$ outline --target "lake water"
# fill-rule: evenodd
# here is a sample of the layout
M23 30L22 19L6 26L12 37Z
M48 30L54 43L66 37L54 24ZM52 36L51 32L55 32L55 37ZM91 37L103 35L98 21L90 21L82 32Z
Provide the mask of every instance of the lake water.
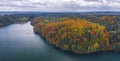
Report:
M0 61L120 61L120 53L104 52L99 53L95 54L84 55L80 55L72 53L68 53L60 50L56 48L48 43L38 35L33 32L33 26L30 25L30 22L23 24L14 24L4 27L0 28Z

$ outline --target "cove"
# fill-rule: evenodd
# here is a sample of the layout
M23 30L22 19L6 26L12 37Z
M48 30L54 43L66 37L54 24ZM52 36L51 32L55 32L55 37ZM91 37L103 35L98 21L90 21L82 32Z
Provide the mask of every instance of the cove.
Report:
M62 51L56 48L48 43L39 35L35 34L33 30L33 26L30 25L30 22L26 22L28 23L20 24L13 24L8 26L2 27L0 29L0 61L120 61L120 53L107 52L103 52L92 54L84 55L80 55L72 53Z

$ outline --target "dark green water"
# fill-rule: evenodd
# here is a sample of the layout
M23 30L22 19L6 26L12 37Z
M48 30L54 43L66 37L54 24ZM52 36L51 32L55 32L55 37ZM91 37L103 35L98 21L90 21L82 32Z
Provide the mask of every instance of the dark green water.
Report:
M99 53L95 54L85 55L76 55L78 54L64 52L58 49L57 49L44 41L41 37L33 32L33 28L30 24L30 22L23 24L14 24L4 27L0 28L0 61L120 61L120 53L104 52Z

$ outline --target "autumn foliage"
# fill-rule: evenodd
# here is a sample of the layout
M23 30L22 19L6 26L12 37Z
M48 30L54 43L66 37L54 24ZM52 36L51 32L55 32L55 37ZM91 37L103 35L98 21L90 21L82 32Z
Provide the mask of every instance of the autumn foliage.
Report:
M35 24L34 29L34 31L39 33L44 37L46 38L48 42L49 42L57 47L62 48L64 50L68 50L78 53L88 53L102 50L106 50L108 48L110 44L109 43L108 34L109 33L105 32L105 26L103 26L97 23L93 23L85 20L79 20L81 19L76 20L70 19L62 19L61 21L55 22L44 21L38 22L39 23Z

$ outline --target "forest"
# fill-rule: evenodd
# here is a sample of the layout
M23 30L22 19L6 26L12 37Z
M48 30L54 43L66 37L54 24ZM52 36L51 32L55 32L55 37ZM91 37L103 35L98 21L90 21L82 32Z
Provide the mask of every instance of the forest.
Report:
M6 14L4 15L0 15L0 27L6 26L11 24L18 23L25 23L29 21L30 21L38 15L30 14Z
M31 13L33 14L20 14L4 15L0 15L0 27L16 23L24 23L30 21L31 21L31 25L35 26L34 27L34 32L38 33L42 36L51 44L66 51L72 51L76 53L82 54L87 53L91 53L101 51L119 51L120 47L120 15L102 15L94 13L95 14L87 13L53 13L41 13L35 14Z
M78 16L64 17L50 18L52 17L39 16L35 18L34 18L32 22L34 26L34 30L35 32L40 34L41 36L45 37L46 40L51 44L57 47L63 49L61 50L73 51L73 52L81 54L90 53L101 51L119 51L120 45L120 16L118 15L84 15L82 16Z

